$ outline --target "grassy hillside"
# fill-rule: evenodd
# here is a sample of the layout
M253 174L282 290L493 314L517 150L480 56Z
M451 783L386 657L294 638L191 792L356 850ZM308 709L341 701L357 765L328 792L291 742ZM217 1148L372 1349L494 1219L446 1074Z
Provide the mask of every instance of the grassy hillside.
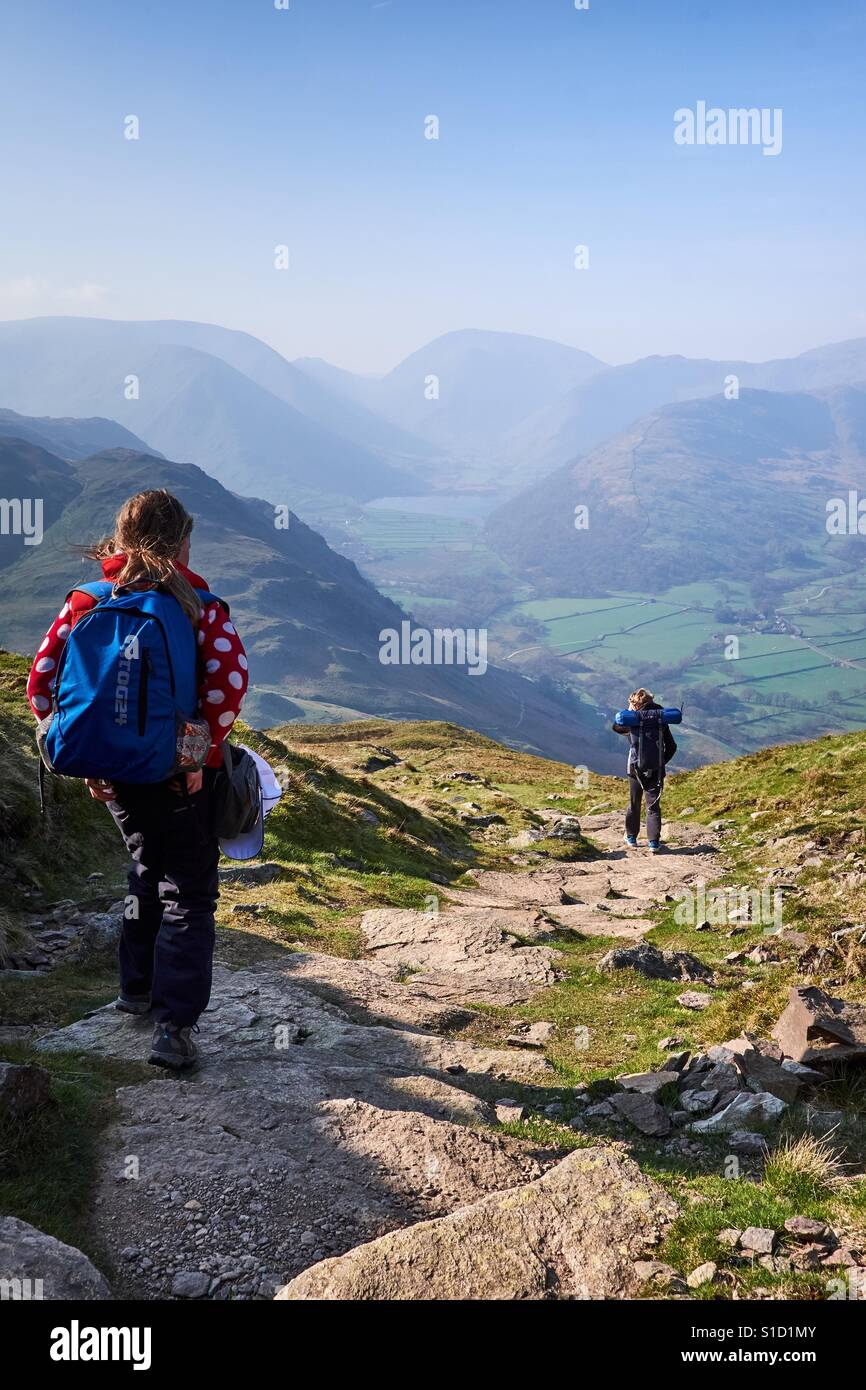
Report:
M690 1013L676 1002L684 986L623 971L601 976L594 967L613 940L560 936L562 978L530 1003L512 1009L479 1007L462 1036L502 1044L517 1022L548 1021L556 1026L546 1054L554 1066L543 1087L508 1087L532 1107L532 1119L509 1130L554 1155L599 1139L568 1125L578 1113L574 1087L589 1086L595 1099L604 1098L615 1075L659 1067L659 1039L674 1035L694 1051L752 1028L766 1037L793 982L811 981L853 1000L866 1000L866 959L856 937L832 934L866 919L866 732L769 751L670 777L664 800L668 819L700 824L723 821L719 883L758 890L767 883L784 889L784 928L797 936L772 939L777 962L727 961L732 950L747 951L767 942L761 925L746 923L732 941L724 927L702 932L676 923L673 903L659 907L650 942L693 952L717 973L712 1005L703 1013ZM344 956L362 955L361 913L375 906L423 907L448 884L466 886L470 868L540 868L562 854L577 860L593 855L592 832L573 844L541 839L516 851L518 832L542 825L541 812L553 808L585 816L624 805L624 779L591 775L586 786L575 786L574 768L509 749L453 724L367 720L333 726L286 725L262 734L242 732L279 769L286 793L268 822L264 859L280 867L274 883L226 883L219 906L217 958L231 966L275 958L301 947ZM749 1162L732 1178L726 1139L706 1140L696 1154L660 1148L657 1140L601 1130L601 1139L622 1145L677 1196L684 1211L660 1257L687 1271L708 1258L719 1262L723 1280L714 1296L761 1294L824 1298L826 1275L767 1269L720 1252L717 1233L727 1227L773 1224L802 1213L829 1221L861 1249L866 1243L866 1088L856 1074L839 1072L822 1093L821 1107L844 1109L845 1119L822 1150L810 1136L805 1108L792 1106L782 1126L781 1146L765 1167ZM87 1214L95 1137L112 1112L112 1086L135 1077L132 1066L32 1052L25 1038L0 1052L53 1068L60 1107L24 1146L0 1190L6 1207L89 1249ZM109 959L58 969L44 980L0 979L0 1012L9 1023L42 1026L70 1019L111 998L116 982ZM18 846L1 861L5 873L46 860L38 834L21 697L22 663L4 657L2 727L21 773ZM69 821L53 819L51 860L64 878L64 853L88 828L87 851L70 858L66 895L75 895L98 854L113 852L98 828L102 809L87 804L76 787L62 789ZM473 822L490 815L500 818L486 827Z

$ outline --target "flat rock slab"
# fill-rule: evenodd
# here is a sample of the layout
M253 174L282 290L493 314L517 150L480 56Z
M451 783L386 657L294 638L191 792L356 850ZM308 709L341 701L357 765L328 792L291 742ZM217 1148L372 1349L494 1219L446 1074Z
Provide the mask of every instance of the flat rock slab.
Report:
M481 909L434 913L396 909L378 909L365 913L360 926L372 957L393 967L416 971L415 985L434 989L440 1001L448 995L456 1003L510 1004L522 1002L555 980L556 952L547 945L522 944L532 930L534 938L553 935L554 928L536 914L521 912L516 922L513 910Z
M311 1267L277 1293L278 1300L499 1300L577 1298L607 1299L629 1297L641 1286L634 1265L656 1244L678 1212L676 1204L630 1160L606 1148L576 1150L540 1179L507 1192L491 1195L440 1220L419 1223Z
M4 1281L4 1287L11 1287L13 1298L56 1300L80 1300L93 1301L109 1299L113 1296L106 1280L82 1252L14 1217L3 1215L0 1219L0 1280Z
M397 968L379 960L352 960L299 949L286 958L280 967L290 981L301 983L313 993L339 1007L355 1022L429 1031L449 1031L462 1028L478 1019L478 1013L442 998L434 982L421 980L416 974L403 978Z
M529 1078L548 1064L524 1051L493 1049L417 1031L354 1023L342 1009L318 996L306 980L296 979L282 967L262 966L236 971L216 967L211 1001L200 1021L201 1072L223 1072L227 1066L254 1060L291 1068L327 1064L407 1073L428 1072L442 1075L451 1067L472 1075ZM147 1061L152 1029L150 1018L136 1019L108 1007L39 1039L38 1050L78 1050L135 1061Z
M616 899L616 911L589 904L563 904L549 907L547 911L552 921L567 931L573 931L584 937L606 937L631 941L640 940L655 924L652 919L641 916L638 909L633 917L621 910L621 903Z

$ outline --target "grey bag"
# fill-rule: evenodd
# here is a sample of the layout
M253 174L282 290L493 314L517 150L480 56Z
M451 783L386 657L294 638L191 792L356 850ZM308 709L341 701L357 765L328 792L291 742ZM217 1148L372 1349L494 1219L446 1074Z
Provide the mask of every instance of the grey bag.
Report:
M256 826L262 813L262 792L259 773L254 760L245 749L235 746L227 740L222 744L223 766L218 772L214 784L213 796L216 833L219 839L233 840L250 833Z

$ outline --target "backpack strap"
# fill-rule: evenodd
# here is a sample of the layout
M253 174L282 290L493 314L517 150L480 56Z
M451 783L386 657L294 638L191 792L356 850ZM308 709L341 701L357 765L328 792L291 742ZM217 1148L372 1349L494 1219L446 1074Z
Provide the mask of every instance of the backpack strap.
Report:
M113 590L113 583L103 580L75 585L66 595L67 604L75 592L82 592L94 598L98 603L110 597Z
M82 592L94 598L97 604L109 598L114 590L114 584L110 581L101 580L76 585L66 594L66 603L70 600L73 593ZM230 616L230 608L228 602L206 589L196 587L195 592L204 604L219 603L226 613Z

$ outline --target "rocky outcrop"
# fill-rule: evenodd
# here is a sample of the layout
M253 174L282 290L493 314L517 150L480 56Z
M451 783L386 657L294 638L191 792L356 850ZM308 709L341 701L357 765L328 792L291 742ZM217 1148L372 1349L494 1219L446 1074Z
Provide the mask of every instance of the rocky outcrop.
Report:
M641 1284L634 1265L658 1242L677 1213L677 1205L631 1161L608 1149L576 1150L541 1179L508 1192L491 1195L440 1220L420 1223L349 1251L346 1255L316 1264L278 1292L279 1300L435 1300L498 1299L507 1300L571 1298L604 1299L629 1297Z
M103 1300L111 1297L111 1291L105 1279L82 1252L14 1217L5 1216L0 1218L0 1298L8 1300Z

